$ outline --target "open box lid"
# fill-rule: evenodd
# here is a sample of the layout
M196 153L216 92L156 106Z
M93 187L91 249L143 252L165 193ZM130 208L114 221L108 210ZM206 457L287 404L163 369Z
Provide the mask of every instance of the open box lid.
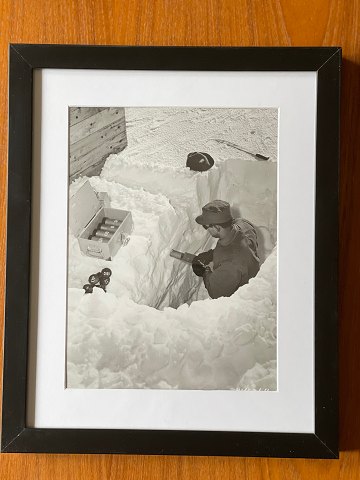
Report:
M69 226L72 233L77 237L84 228L101 208L101 203L91 185L88 179L73 196L69 200Z

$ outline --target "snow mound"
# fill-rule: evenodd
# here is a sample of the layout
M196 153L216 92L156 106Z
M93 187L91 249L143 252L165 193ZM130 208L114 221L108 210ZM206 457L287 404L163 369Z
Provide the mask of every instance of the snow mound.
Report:
M140 305L128 298L117 298L99 289L93 295L83 295L77 307L69 310L68 351L68 388L160 388L197 389L276 389L276 370L274 361L276 350L276 251L274 251L263 264L258 275L229 298L208 299L183 305L176 309L168 307L160 311L145 305ZM69 300L72 305L72 294L78 299L76 289L69 291Z
M254 367L248 370L241 379L239 384L240 388L247 390L276 390L276 360L272 360L261 365L256 363Z

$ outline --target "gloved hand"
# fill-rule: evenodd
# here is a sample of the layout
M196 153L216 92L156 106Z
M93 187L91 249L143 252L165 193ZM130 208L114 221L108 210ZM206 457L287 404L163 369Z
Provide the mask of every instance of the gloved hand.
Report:
M197 276L202 277L204 274L206 267L202 262L193 260L192 267L193 271Z
M207 265L211 262L213 261L213 250L208 250L210 251L200 253L194 258L193 263L195 263L199 262L205 265Z
M206 272L207 272L211 273L211 269L209 266L205 265L201 262L197 261L193 261L192 266L193 271L197 276L202 277L203 277Z

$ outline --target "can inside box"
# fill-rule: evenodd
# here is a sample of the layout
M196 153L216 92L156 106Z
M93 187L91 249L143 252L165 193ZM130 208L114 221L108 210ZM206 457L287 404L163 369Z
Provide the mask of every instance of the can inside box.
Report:
M121 246L127 244L133 227L131 212L109 207L104 205L109 204L107 195L102 194L103 199L101 202L88 181L87 180L81 188L71 197L69 207L69 223L71 231L78 239L81 251L86 255L106 260L110 260L114 257ZM110 220L110 224L118 222L117 228L112 233L106 230L101 230L100 226L105 224L106 219Z

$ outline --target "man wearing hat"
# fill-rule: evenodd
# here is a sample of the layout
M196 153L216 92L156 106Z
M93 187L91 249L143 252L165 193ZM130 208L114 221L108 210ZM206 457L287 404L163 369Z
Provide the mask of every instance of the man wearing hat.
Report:
M218 298L224 296L229 297L241 286L249 282L249 278L254 278L259 270L258 245L255 227L248 221L241 218L233 219L230 210L230 203L220 200L215 200L202 207L202 214L195 219L197 223L201 225L209 232L212 237L219 239L214 249L201 253L195 257L192 263L192 267L195 274L202 277L206 288L211 298Z

